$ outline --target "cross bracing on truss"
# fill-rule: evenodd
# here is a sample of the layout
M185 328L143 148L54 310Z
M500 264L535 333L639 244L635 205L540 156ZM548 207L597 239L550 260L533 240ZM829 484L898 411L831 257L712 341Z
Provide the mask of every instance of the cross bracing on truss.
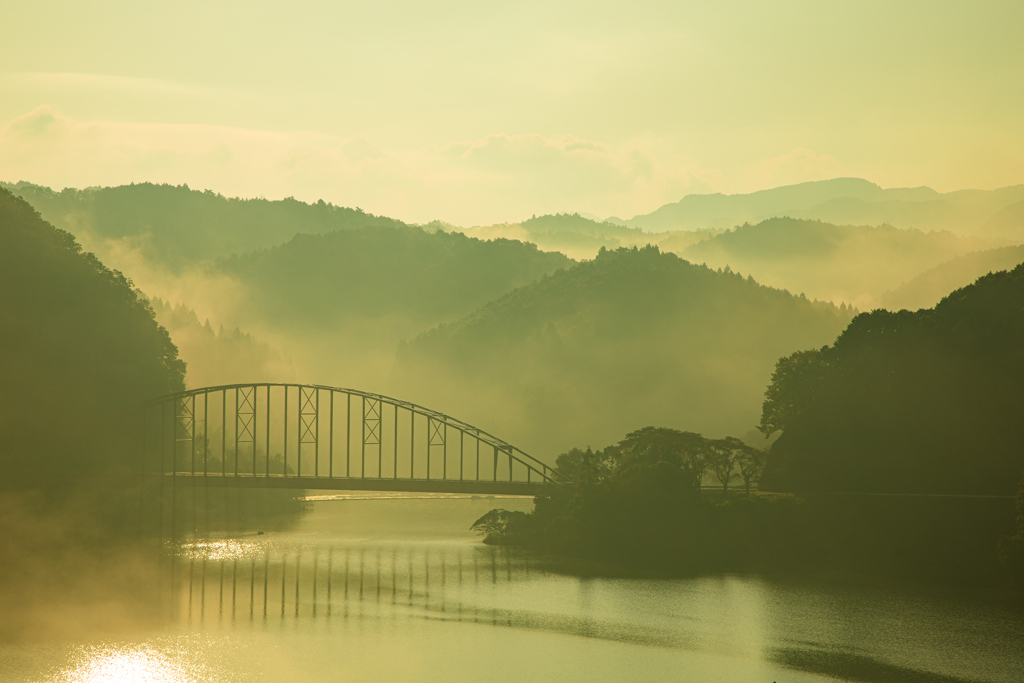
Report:
M211 476L206 459L212 440L209 432L211 425L222 425L219 454L222 476L253 477L379 479L446 482L505 482L508 490L518 484L566 484L564 475L495 435L444 413L407 401L360 390L310 384L252 383L203 387L158 398L146 403L148 414L157 413L160 435L144 437L143 464L155 460L152 451L159 450L160 474ZM181 448L191 449L190 468L182 469ZM344 394L342 424L338 424L335 407L339 396ZM165 446L165 422L170 416L173 441ZM201 472L196 467L196 439L202 443ZM227 429L229 417L234 426L233 449L229 449ZM166 469L165 449L171 448L171 472ZM336 446L343 446L344 463L337 463ZM281 447L275 455L277 471L272 471L271 450ZM361 424L352 429L353 406ZM246 446L244 455L249 464L241 463L239 446ZM352 454L352 436L357 437L358 453ZM335 465L343 465L344 475L338 474ZM233 473L224 465L231 459ZM481 444L493 452L484 455ZM257 460L259 453L263 467L261 472Z

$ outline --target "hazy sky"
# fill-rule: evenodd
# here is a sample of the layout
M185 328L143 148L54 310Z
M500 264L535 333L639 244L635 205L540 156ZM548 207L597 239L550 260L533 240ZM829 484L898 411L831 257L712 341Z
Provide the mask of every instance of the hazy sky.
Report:
M885 186L929 185L937 189L991 188L1024 182L1024 1L993 2L777 2L749 1L683 2L362 2L60 2L4 2L0 24L0 178L64 187L144 181L183 183L232 195L321 199L415 222L439 218L464 225L520 220L534 213L573 211L629 217L693 192L750 190L837 176L863 176Z

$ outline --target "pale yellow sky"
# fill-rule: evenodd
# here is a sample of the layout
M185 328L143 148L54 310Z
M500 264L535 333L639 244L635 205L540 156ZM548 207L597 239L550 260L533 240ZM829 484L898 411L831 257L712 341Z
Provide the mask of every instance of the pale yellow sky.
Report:
M691 192L744 191L837 176L860 176L886 186L928 185L936 189L991 188L1024 182L1024 2L619 2L514 3L308 2L33 2L4 3L0 25L0 179L30 181L60 187L149 181L179 183L240 196L317 198L417 222L436 218L464 225L520 220L534 213L581 211L603 216L645 213Z

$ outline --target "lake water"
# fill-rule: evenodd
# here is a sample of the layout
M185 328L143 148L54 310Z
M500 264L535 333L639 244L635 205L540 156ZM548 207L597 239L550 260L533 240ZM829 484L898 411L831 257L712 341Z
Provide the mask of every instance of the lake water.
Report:
M166 562L157 579L162 587L158 616L124 631L0 644L0 681L106 682L407 681L729 681L799 682L846 680L877 682L1024 681L1024 622L1019 611L988 602L863 585L828 585L775 581L753 576L721 576L693 579L582 578L553 572L523 554L482 545L466 527L490 508L530 509L530 500L432 499L319 500L295 530L189 539L176 545L174 563Z

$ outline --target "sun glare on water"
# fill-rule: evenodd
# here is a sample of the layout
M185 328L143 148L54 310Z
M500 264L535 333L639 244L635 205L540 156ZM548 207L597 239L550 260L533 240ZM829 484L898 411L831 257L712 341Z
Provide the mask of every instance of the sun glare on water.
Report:
M73 657L69 666L51 679L56 683L195 683L211 681L215 678L202 664L185 658L159 651L148 645L133 644L122 646L93 646L81 648Z

